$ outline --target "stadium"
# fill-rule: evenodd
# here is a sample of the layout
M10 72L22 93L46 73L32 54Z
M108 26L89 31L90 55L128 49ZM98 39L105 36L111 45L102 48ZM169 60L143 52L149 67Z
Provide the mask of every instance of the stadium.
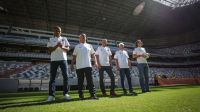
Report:
M40 111L55 112L150 112L200 112L200 11L200 0L1 0L0 3L0 112L36 112ZM86 42L92 46L95 52L102 44L102 39L107 39L107 46L110 48L112 61L110 62L114 78L115 92L118 94L114 97L108 95L102 96L99 68L95 66L95 59L92 59L91 64L92 81L96 90L97 100L90 99L89 87L87 81L83 82L83 90L85 95L85 99L81 100L78 92L79 86L77 71L71 65L76 47L80 42L80 34L87 34ZM56 97L55 101L46 102L48 95L51 76L51 58L52 53L49 52L48 43L51 38L55 36L54 27L59 26L62 30L61 36L67 39L70 45L67 55L67 74L68 83L67 88L72 99L69 101L64 100L62 91L64 83L63 75L61 67L57 69L55 80ZM116 53L120 48L120 44L123 44L128 55L130 62L129 69L133 90L138 96L124 95L123 90L121 72L118 68L118 63L115 57ZM149 67L148 74L148 84L150 87L150 91L144 93L141 89L140 74L137 58L133 58L133 52L137 47L136 40L142 40L145 49L150 55L147 61ZM103 80L107 92L109 93L112 83L109 73L103 72L104 79ZM126 88L130 87L128 77L124 83Z

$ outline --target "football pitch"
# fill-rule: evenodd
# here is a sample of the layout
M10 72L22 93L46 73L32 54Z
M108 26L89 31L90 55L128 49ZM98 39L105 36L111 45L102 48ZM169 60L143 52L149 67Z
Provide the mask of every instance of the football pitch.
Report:
M61 90L56 92L56 101L49 103L45 102L48 96L48 91L36 92L29 92L7 93L0 93L0 112L200 112L200 85L182 85L180 86L156 87L151 87L151 92L145 93L141 93L141 89L137 88L135 90L138 94L138 96L123 96L123 91L119 88L116 89L117 97L101 97L101 93L98 89L97 94L100 100L92 100L88 99L80 101L78 100L78 96L77 91L70 91L70 94L73 99L72 101L64 101ZM86 99L89 95L87 89L84 93Z

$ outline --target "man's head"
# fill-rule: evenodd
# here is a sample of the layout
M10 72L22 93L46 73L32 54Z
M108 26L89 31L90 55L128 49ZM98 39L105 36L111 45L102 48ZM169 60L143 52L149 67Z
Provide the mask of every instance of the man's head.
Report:
M103 39L102 38L101 43L103 47L107 46L107 39Z
M79 39L80 43L86 43L87 36L85 36L87 35L83 33L79 35Z
M54 29L54 36L56 37L60 37L61 35L61 27L57 26L55 26Z
M119 43L118 46L120 50L123 50L124 48L124 43Z

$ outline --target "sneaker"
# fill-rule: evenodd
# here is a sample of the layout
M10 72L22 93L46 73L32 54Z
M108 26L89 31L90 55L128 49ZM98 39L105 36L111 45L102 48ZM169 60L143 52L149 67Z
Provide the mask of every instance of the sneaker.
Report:
M146 93L146 91L142 91L142 93Z
M84 100L84 96L83 95L79 95L79 100Z
M145 91L148 92L152 92L149 90Z
M69 94L65 94L64 96L64 100L68 101L72 99Z
M133 96L137 96L137 93L133 92L130 92L130 95Z
M47 102L50 102L55 101L55 97L53 96L48 96Z
M94 95L89 98L95 100L96 100L100 99L95 95Z
M117 94L113 91L114 92L110 92L110 96L113 97L117 96Z
M127 90L126 92L125 90L123 95L127 96L125 95L127 95Z

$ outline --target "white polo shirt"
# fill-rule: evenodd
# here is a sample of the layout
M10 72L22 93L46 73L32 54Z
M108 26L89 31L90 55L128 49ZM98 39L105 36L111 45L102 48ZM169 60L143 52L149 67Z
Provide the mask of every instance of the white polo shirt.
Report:
M137 47L139 48L135 48L133 52L133 54L139 55L146 54L146 52L145 48L141 47ZM147 62L146 58L142 57L138 57L137 59L137 63L147 63Z
M76 55L76 69L79 69L88 67L92 67L91 60L91 55L95 53L94 49L93 49L92 45L91 45L87 43L81 43L77 45L76 44L74 51L73 50L73 55Z
M67 54L64 50L59 47L57 48L52 52L51 53L51 61L54 61L67 60ZM66 37L63 37L59 36L61 37L56 38L58 37L54 37L50 38L48 44L47 42L47 47L52 47L56 46L59 41L61 43L63 47L66 46L70 46L70 45Z
M112 54L110 48L108 47L99 46L96 51L95 54L98 55L99 55L99 61L102 67L103 66L110 66L109 59L109 58Z
M122 68L129 68L128 64L128 60L129 56L127 52L128 51L123 50L122 52L122 50L118 50L118 52L117 50L114 56L115 59L118 59L119 67Z

